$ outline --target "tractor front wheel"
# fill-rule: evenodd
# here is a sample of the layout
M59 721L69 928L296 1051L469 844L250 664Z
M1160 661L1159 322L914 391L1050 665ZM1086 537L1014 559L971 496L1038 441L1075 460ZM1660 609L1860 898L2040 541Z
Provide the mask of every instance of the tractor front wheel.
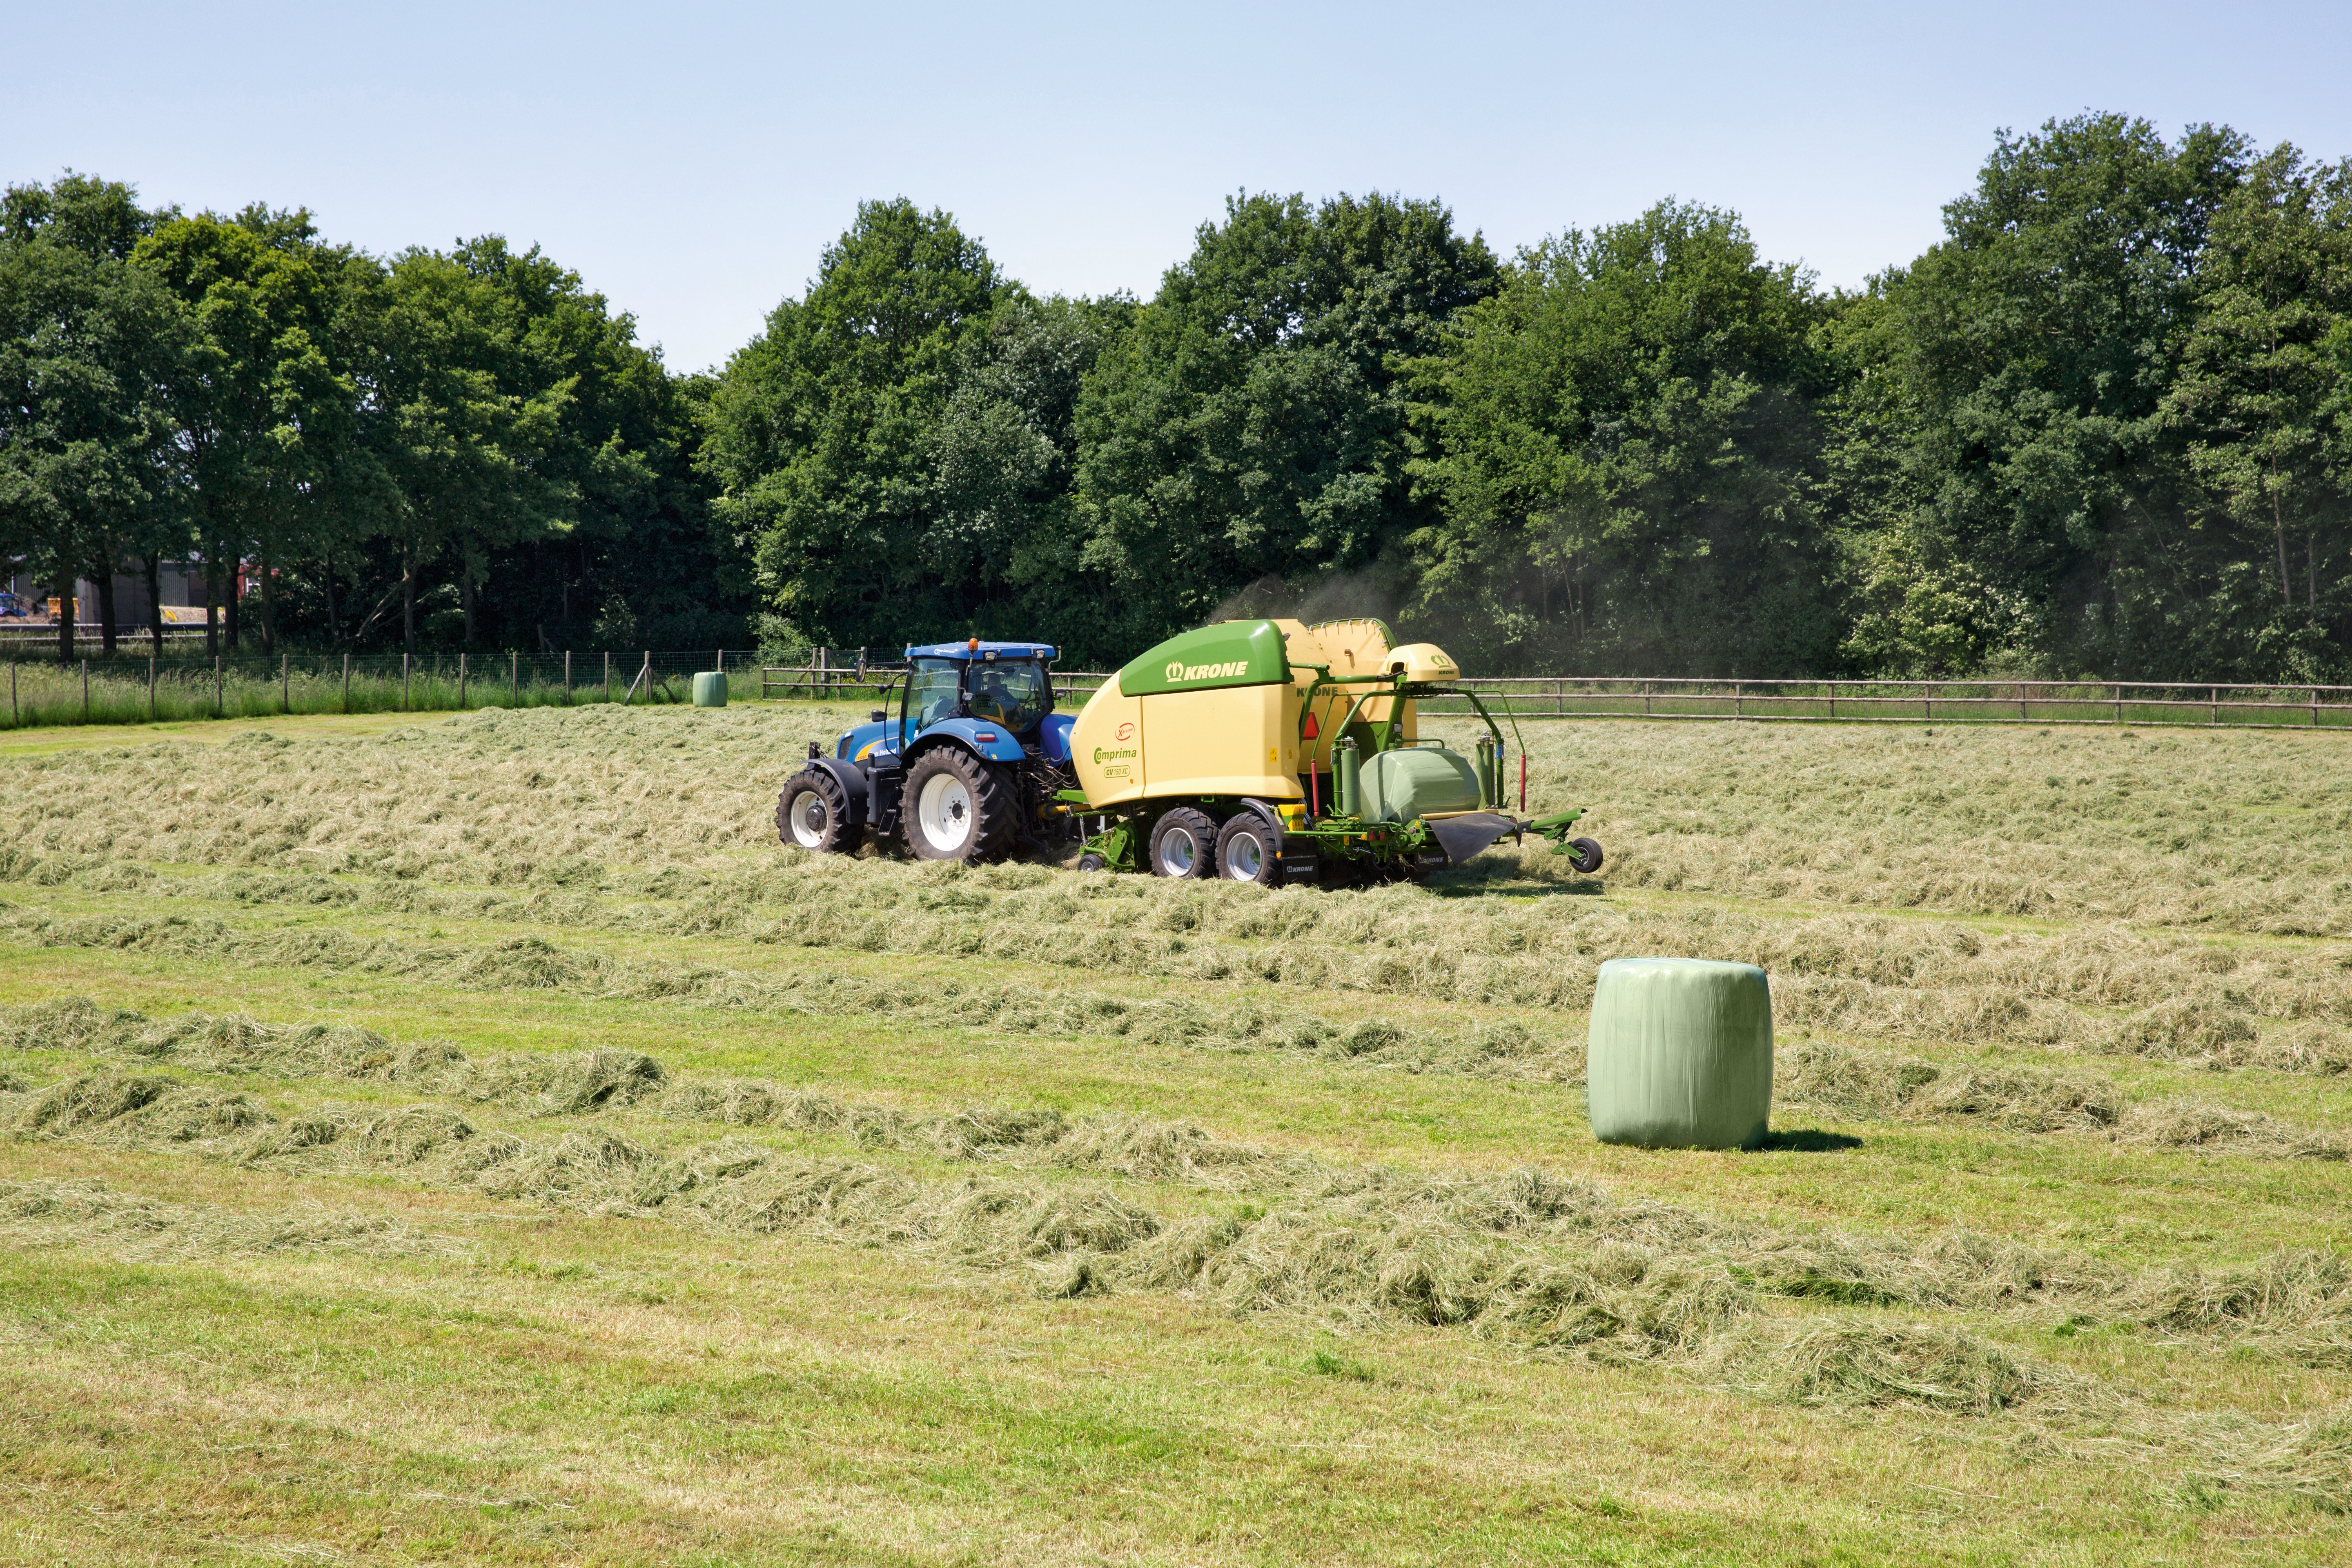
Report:
M1285 868L1278 856L1279 840L1254 811L1238 812L1227 822L1217 839L1217 866L1223 879L1271 888L1282 886Z
M1179 879L1201 879L1210 876L1215 863L1216 824L1207 814L1191 807L1179 807L1166 812L1155 826L1150 842L1150 869L1156 876Z
M853 816L846 791L831 773L814 766L793 776L780 795L776 816L781 841L816 853L853 853L859 847L863 825Z
M997 857L1013 833L1016 794L1000 771L956 746L940 746L924 754L911 768L903 791L906 837L911 851L919 859L975 862Z

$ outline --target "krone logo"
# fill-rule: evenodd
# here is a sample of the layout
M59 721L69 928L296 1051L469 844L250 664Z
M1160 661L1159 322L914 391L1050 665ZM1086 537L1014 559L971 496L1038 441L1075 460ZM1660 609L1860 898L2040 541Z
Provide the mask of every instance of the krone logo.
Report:
M1115 739L1122 742L1132 740L1134 731L1134 727L1132 723L1122 723L1118 726Z
M1222 663L1187 666L1178 662L1171 662L1166 667L1165 679L1171 682L1233 678L1246 674L1247 661L1230 661Z

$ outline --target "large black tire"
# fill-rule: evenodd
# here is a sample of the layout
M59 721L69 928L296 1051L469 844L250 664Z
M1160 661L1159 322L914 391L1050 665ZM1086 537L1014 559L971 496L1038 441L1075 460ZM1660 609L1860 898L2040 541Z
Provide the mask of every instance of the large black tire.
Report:
M1590 837L1580 837L1570 841L1570 848L1576 852L1570 857L1570 865L1579 874L1590 874L1598 870L1603 862L1602 846Z
M776 818L781 841L819 853L854 853L860 847L864 824L854 812L845 789L829 771L812 766L793 777L780 795Z
M1017 793L1003 772L955 745L941 745L923 754L909 771L903 795L902 815L906 841L911 853L919 859L978 862L1000 858L1011 841L1016 826Z
M1216 843L1216 863L1218 873L1223 879L1273 889L1283 885L1286 868L1278 857L1280 838L1255 811L1244 810L1233 816L1219 834Z
M1164 814L1155 825L1150 843L1149 867L1153 875L1185 879L1203 879L1212 875L1216 862L1217 827L1208 814L1191 807L1178 807Z

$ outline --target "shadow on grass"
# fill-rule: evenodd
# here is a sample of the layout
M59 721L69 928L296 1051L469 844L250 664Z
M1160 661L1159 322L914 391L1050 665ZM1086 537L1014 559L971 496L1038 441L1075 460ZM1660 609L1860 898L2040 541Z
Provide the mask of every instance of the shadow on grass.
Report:
M1805 1129L1769 1131L1762 1146L1762 1150L1803 1152L1835 1152L1863 1147L1864 1140L1853 1135Z

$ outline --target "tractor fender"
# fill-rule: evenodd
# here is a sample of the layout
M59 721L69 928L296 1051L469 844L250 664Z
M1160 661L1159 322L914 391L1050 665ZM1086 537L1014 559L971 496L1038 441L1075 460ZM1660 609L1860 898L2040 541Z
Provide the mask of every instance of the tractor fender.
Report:
M953 742L980 756L994 762L1019 763L1026 755L1017 739L1005 727L964 716L944 721L924 731L906 750L905 763L909 770L923 752L937 744Z
M829 757L816 757L806 761L803 771L820 769L832 774L845 791L854 816L862 822L866 816L870 794L867 771L855 763Z

